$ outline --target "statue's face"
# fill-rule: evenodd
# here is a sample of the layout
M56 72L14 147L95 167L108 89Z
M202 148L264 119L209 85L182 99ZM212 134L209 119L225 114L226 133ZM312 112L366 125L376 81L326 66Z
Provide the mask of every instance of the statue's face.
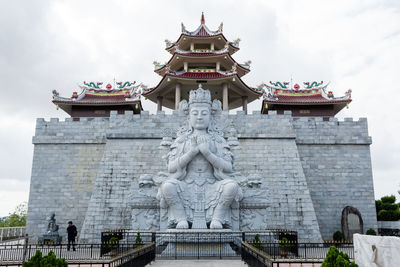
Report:
M199 130L203 130L208 128L210 121L210 105L205 103L201 103L197 104L192 104L190 107L189 120L190 124L194 129Z

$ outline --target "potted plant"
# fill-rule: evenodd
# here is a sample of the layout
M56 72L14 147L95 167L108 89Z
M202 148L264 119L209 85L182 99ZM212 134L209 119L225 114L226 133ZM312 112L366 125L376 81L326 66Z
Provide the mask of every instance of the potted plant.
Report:
M336 231L333 235L333 240L336 246L339 246L342 242L343 244L344 237L343 233L340 231Z
M137 232L136 238L135 241L135 245L134 243L133 248L137 248L143 245L142 238L141 240L140 232Z
M116 237L112 237L108 242L109 249L111 250L110 255L111 257L115 257L118 253L119 243L119 239Z
M285 237L283 237L279 242L280 254L282 258L286 258L288 254L288 252L290 248L290 241Z
M260 238L260 236L261 235L257 234L254 236L253 245L253 246L260 250L262 250L262 246Z

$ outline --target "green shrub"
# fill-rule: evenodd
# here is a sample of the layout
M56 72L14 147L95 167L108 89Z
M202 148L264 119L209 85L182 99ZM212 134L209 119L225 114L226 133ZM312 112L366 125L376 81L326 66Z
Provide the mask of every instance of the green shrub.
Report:
M133 247L134 248L140 247L143 243L140 235L140 232L138 232L136 236L135 243Z
M108 245L111 250L115 250L119 248L119 240L118 238L114 236L115 237L110 238L109 242L108 240Z
M68 263L63 258L57 259L57 258L53 251L50 251L47 256L43 257L41 251L37 250L35 254L30 260L23 263L23 267L67 267Z
M381 210L396 210L398 209L398 205L397 204L387 203L383 202L381 206Z
M380 199L382 200L377 200L375 201L378 221L395 221L400 220L400 211L399 206L400 208L400 203L395 203L396 199L395 196L391 195L392 196L385 196Z
M366 231L366 235L377 235L376 231L374 229L370 228L370 229Z
M379 211L382 210L382 204L383 204L381 200L377 200L375 201L376 207L376 209L377 215Z
M358 267L358 265L353 262L350 263L349 256L346 254L340 251L335 247L331 246L327 253L325 258L321 266L322 267Z
M389 196L385 196L381 198L382 202L385 203L394 204L396 200L396 197L393 195Z
M279 246L282 251L289 251L291 246L290 241L285 237L283 237L279 242Z
M261 250L262 250L262 246L260 238L260 236L261 235L257 234L255 236L254 235L253 246Z
M342 232L340 231L336 231L333 235L333 240L339 242L337 241L342 241L344 238L344 236Z
M378 212L378 220L381 221L395 221L400 220L400 211L398 210L382 210Z

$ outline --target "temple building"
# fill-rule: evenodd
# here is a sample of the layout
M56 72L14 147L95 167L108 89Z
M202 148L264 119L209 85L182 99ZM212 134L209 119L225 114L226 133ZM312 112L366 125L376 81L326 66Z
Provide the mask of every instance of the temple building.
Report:
M108 229L131 229L145 231L162 231L176 228L181 221L186 221L190 230L196 220L214 214L210 207L227 212L214 216L224 229L251 231L270 229L289 229L297 231L298 242L319 242L332 239L333 233L341 230L350 241L353 233L364 233L368 228L377 229L370 147L367 118L338 120L335 116L352 101L350 89L340 98L327 88L330 83L318 82L293 83L284 82L271 82L255 87L247 85L241 78L250 71L250 60L241 65L234 60L233 54L239 50L239 39L229 42L222 33L222 23L215 32L206 27L203 13L200 25L195 31L188 31L182 23L182 33L175 42L166 40L166 49L172 56L166 64L154 62L156 74L162 77L156 86L148 88L135 82L84 82L70 98L62 97L53 89L53 103L72 117L64 120L38 118L33 139L34 149L26 232L34 240L46 231L49 212L55 212L58 221L65 222L72 220L79 230L79 241L100 242L102 231ZM183 178L188 180L185 186L196 185L196 196L189 192L184 197L185 201L197 197L197 205L181 203L188 211L187 215L178 214L181 208L173 208L180 220L169 219L169 213L164 200L179 190L175 188L158 190L166 180L181 184ZM204 195L206 191L199 187L206 183L210 189L220 181L230 183L231 190L218 187L219 193ZM157 112L143 111L141 101L143 97L157 104ZM215 202L223 192L235 192L235 202ZM247 113L248 104L259 99L260 110ZM204 101L193 102L195 91L204 96ZM197 129L195 133L192 119L199 116ZM204 112L191 112L191 108L204 108ZM162 107L175 110L171 113L164 111ZM230 204L228 210L219 207ZM232 109L244 109L235 113Z
M170 60L164 64L158 62L154 62L155 70L162 78L158 85L143 92L143 96L156 103L160 111L163 106L172 109L177 109L180 101L188 98L189 91L201 84L211 92L213 99L220 100L225 111L241 107L247 113L247 104L261 97L263 92L257 88L253 88L245 84L241 77L249 72L251 61L240 64L233 59L232 55L239 50L239 45L240 39L233 41L228 41L222 32L223 25L222 23L216 31L211 31L205 24L204 14L202 14L200 26L195 31L188 31L182 23L182 33L176 42L166 41L166 49L172 56Z
M292 111L292 116L296 117L301 116L319 116L328 119L329 117L333 117L351 102L351 92L350 88L343 97L335 97L332 91L326 91L328 84L324 84L324 82L304 82L304 87L302 88L296 83L292 88L288 87L290 83L288 82L277 82L275 83L270 81L269 84L262 84L259 88L265 87L265 91L261 110L262 114L268 114L269 111L275 111L279 114L283 114L287 110Z
M121 115L127 110L131 110L137 115L142 109L140 98L140 91L141 85L136 85L136 82L117 82L114 86L109 83L104 87L102 82L84 82L80 87L82 91L79 93L74 91L71 98L60 97L57 91L53 90L53 102L57 107L62 109L72 117L77 119L80 117L110 117L110 110L117 110Z

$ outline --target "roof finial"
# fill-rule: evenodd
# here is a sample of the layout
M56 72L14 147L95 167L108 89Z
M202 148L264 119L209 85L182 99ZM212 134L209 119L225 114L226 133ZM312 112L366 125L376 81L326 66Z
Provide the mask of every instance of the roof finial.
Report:
M204 12L202 12L201 19L201 24L205 24Z

